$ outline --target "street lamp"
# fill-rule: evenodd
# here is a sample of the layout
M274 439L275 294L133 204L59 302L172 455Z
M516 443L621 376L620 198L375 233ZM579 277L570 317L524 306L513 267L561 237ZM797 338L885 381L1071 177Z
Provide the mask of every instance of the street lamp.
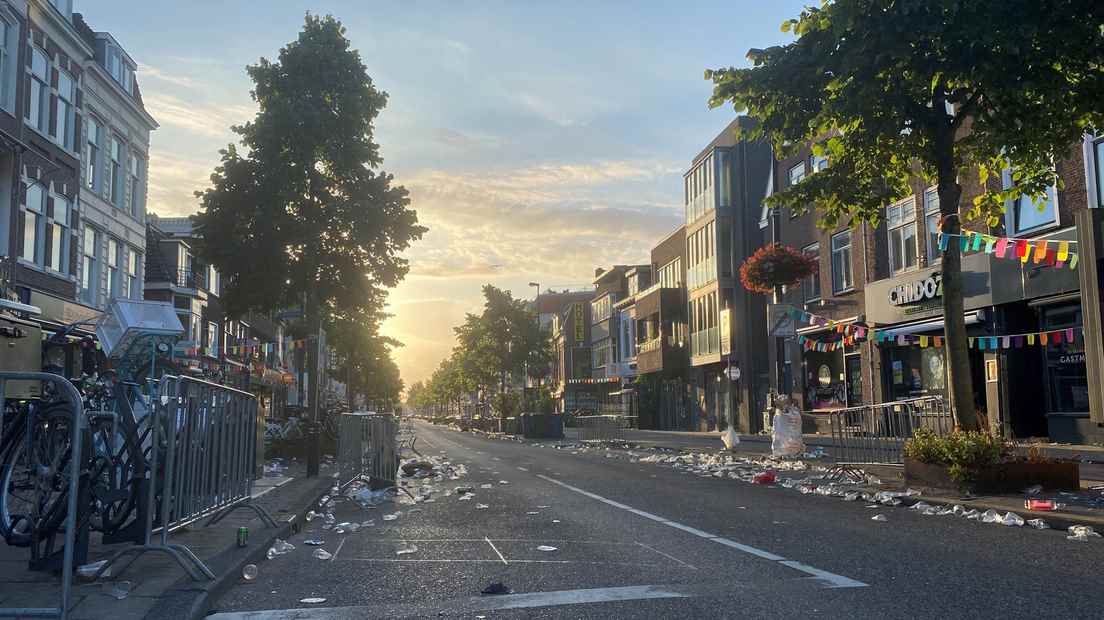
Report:
M536 297L539 302L540 286L540 284L536 282L530 282L527 284L531 287L535 287L536 289Z

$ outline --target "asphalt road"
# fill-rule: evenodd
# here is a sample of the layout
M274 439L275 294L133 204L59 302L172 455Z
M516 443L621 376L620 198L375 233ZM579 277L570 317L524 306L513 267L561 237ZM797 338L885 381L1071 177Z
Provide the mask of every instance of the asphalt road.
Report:
M375 525L344 536L322 531L318 520L292 541L295 551L260 564L260 577L233 589L217 604L217 619L458 617L469 618L927 618L1104 618L1098 571L1104 540L1071 543L1062 532L1000 527L949 517L926 516L900 508L866 508L863 503L690 475L662 466L478 437L419 424L417 447L422 454L443 454L469 468L465 479L437 485L440 490L472 484L476 496L467 502L437 494L433 503L364 509L348 503L339 505L337 521L374 520ZM332 560L316 560L303 539L323 537ZM514 595L481 597L478 593L491 582L503 582ZM383 514L403 511L395 521L382 521ZM324 597L324 603L300 603L306 597ZM877 513L887 516L886 523L870 520ZM413 546L418 550L400 556L395 552Z

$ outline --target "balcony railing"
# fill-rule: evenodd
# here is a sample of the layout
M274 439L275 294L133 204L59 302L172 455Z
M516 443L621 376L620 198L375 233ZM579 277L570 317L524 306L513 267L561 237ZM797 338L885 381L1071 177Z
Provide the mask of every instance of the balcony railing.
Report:
M646 353L660 349L663 343L663 337L655 337L655 338L642 342L638 344L638 353Z
M686 205L686 223L689 224L693 222L715 208L714 187L711 185L700 194Z
M690 334L691 352L691 356L698 356L716 354L720 352L719 331L718 327L713 327L695 332Z
M146 279L146 283L168 282L170 285L190 289L206 289L206 280L205 273L186 269L178 269L176 270L166 270L159 273L155 272L149 272Z
M717 279L716 255L699 263L689 268L687 272L687 289L692 290L699 288Z

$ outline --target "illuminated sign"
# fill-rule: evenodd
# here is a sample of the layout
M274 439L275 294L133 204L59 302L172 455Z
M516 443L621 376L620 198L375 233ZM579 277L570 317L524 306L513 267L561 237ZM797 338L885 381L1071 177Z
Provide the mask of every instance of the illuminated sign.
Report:
M891 305L900 306L929 300L941 296L942 290L941 274L936 272L924 279L900 285L890 289L888 297Z

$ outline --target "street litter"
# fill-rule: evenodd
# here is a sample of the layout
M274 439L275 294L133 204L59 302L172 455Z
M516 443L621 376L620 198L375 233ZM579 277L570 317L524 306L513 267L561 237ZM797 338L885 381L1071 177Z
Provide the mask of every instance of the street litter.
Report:
M731 451L735 449L740 442L739 436L730 425L726 431L722 433L721 438L724 445L725 449Z
M1058 511L1065 507L1065 505L1051 500L1027 499L1024 503L1025 509L1035 511Z
M105 585L107 590L107 594L117 600L122 600L127 598L133 588L133 583L130 581L117 581Z
M552 522L553 523L560 523L561 521L557 519L553 519Z
M474 498L474 494L472 493L466 493L457 498L461 501L466 501L470 500Z
M325 541L321 539L309 539L303 541L303 544L310 546L323 546L325 543Z
M872 522L873 521L884 522L888 521L888 520L886 516L882 514L878 514L871 517Z
M777 478L775 472L770 470L756 473L752 480L756 484L771 484L775 482Z
M974 509L969 509L961 513L961 515L968 520L977 520L981 518L982 514L978 510Z
M490 584L481 591L481 594L486 595L500 595L511 594L512 590L501 582L495 582Z
M397 519L401 513L402 512L395 512L397 513L387 514L382 517L384 521L393 521Z
M394 499L396 492L395 488L390 488L377 490L373 490L366 486L348 492L348 497L364 508L374 507Z
M860 492L849 492L844 494L843 499L846 501L857 501L860 497Z
M1036 484L1023 490L1026 495L1037 495L1043 491L1043 486Z
M538 515L540 514L539 511L529 511L528 510L527 515Z
M1083 542L1087 542L1089 538L1096 537L1102 537L1091 526L1077 525L1068 527L1069 536L1066 539Z
M1003 521L1001 516L996 510L990 509L983 512L980 518L981 522L986 523L997 523Z
M559 550L555 547L545 545L541 545L537 547L537 550L544 552L553 552Z
M299 600L300 603L309 604L317 604L326 602L327 599L322 597L306 597L308 598L303 598Z
M1022 527L1025 522L1023 518L1016 514L1011 512L1007 512L1002 519L1001 522L1003 525L1008 526Z
M87 579L92 579L96 577L96 573L104 566L108 563L106 559L79 566L77 569L77 573L80 578ZM109 577L111 572L109 567L100 577Z
M481 487L483 489L489 489L493 488L493 485L489 483L484 483L486 484L482 484Z
M306 522L311 522L317 515L316 511L311 510L306 513L305 518Z
M246 564L242 569L242 578L246 581L254 581L257 577L259 573L259 570L256 564Z
M772 456L777 458L797 456L805 451L805 447L802 434L802 421L800 412L791 402L780 409L776 409L772 425Z
M284 540L277 538L273 545L266 553L266 557L271 560L277 556L285 554L295 549L294 545L288 543Z
M508 485L509 483L508 481L504 480L500 480L499 483L501 485Z
M474 487L470 486L459 486L455 488L455 494L461 495L474 492Z
M490 507L489 506L485 504L477 503L476 508L478 510L488 509Z
M396 555L404 555L416 553L419 549L413 545L409 545L409 546L396 550Z
M1049 524L1045 521L1041 519L1032 519L1025 522L1032 528L1041 530L1046 529L1050 529Z
M374 524L374 520L366 520L360 524L360 526L365 528L370 527L374 527L375 523Z
M314 551L313 557L319 560L329 560L333 558L332 554L328 552L324 549L319 548Z

